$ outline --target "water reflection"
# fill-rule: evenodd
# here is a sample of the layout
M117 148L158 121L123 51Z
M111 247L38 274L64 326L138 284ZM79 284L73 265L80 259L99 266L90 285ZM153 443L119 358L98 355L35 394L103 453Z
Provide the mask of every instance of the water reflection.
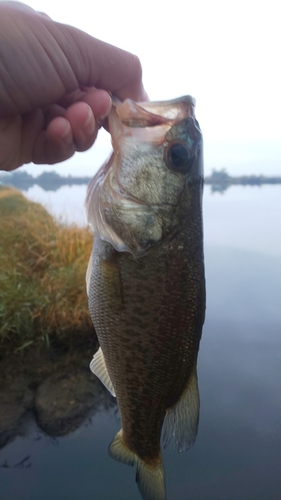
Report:
M198 436L195 446L186 453L177 454L171 445L164 452L168 500L175 500L250 500L280 500L281 482L280 472L281 462L281 402L280 391L281 369L280 303L281 289L281 258L245 251L213 246L206 248L206 263L208 300L207 317L200 350L198 367L201 402L201 413ZM29 456L30 467L0 468L0 499L15 500L19 497L23 500L53 500L82 498L86 500L137 500L139 496L134 481L134 471L108 458L107 447L119 428L116 408L112 406L112 399L95 381L89 382L87 368L91 352L84 352L80 360L61 362L59 372L48 375L42 384L41 395L49 395L49 402L42 413L47 418L26 423L19 436L0 450L0 464L16 465ZM67 402L67 413L73 417L63 420L60 413L49 412L51 401L58 401L59 395ZM68 380L81 407L86 409L84 415L72 413L71 397L64 384ZM81 372L88 391L81 390ZM56 379L61 386L61 392L55 390ZM22 399L28 404L30 395ZM72 367L73 375L69 376L69 367Z
M164 452L168 500L281 500L281 395L280 391L281 369L281 307L281 237L280 233L281 201L281 189L277 186L267 186L262 188L231 188L224 196L210 195L206 188L204 202L205 222L207 297L207 315L200 349L198 367L201 404L199 431L195 446L186 453L175 453L171 444ZM107 447L120 427L112 398L93 377L87 368L94 349L79 351L59 355L53 354L49 360L26 359L27 363L35 365L36 378L30 378L30 369L24 370L24 357L15 359L15 371L10 373L7 368L1 372L0 397L0 424L5 433L0 454L0 500L78 500L136 500L140 499L134 480L134 471L108 458ZM41 413L35 404L37 392L46 403ZM72 403L74 396L78 404L76 414ZM62 408L65 401L67 410L63 418ZM61 390L56 392L55 387L58 383Z
M115 401L104 388L97 378L93 376L88 367L94 348L91 352L87 349L80 349L75 352L71 351L59 353L53 348L49 350L31 351L25 357L15 356L1 362L0 411L0 448L4 447L18 436L28 436L29 432L34 426L32 422L36 422L38 430L51 437L63 436L73 432L82 425L98 411L108 409L116 405ZM36 363L31 362L36 355Z
M281 186L262 186L264 187L236 186L232 186L223 197L219 193L211 194L210 186L205 186L203 202L204 210L204 236L205 244L233 248L262 254L280 256L281 254Z
M32 201L40 203L46 208L48 212L60 221L67 224L77 223L81 228L87 224L85 211L84 209L84 205L86 194L87 185L73 186L64 186L55 191L46 191L36 185L35 185L22 192L26 197Z

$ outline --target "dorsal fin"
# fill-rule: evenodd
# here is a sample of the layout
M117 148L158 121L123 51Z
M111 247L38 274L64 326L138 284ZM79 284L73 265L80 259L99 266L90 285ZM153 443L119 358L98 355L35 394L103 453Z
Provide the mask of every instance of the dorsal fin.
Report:
M186 450L193 445L197 434L199 417L199 407L200 405L197 376L196 365L193 370L185 390L177 403L166 411L166 416L164 421L163 436L163 444L165 449L168 445L172 435L175 437L176 445L179 452L185 451Z

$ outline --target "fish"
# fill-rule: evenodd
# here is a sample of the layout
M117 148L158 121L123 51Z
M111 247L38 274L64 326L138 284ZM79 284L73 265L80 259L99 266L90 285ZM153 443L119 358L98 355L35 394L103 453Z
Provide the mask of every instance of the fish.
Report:
M161 442L165 448L173 435L179 453L193 446L197 433L200 407L197 373L197 360L205 314L205 289L202 208L203 178L203 144L202 133L195 115L195 99L189 95L171 100L155 102L114 101L108 122L114 152L89 183L85 204L89 223L94 233L94 243L86 275L89 309L100 346L90 365L91 370L117 399L122 427L109 446L109 455L122 463L136 466L136 479L141 497L145 500L166 500L166 492Z

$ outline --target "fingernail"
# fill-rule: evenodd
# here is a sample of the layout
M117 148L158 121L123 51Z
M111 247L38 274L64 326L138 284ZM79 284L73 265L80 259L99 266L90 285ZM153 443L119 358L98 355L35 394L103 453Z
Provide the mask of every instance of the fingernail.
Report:
M112 104L112 100L110 95L108 93L109 98L108 107L106 111L98 118L99 122L103 122L108 116L111 110Z
M90 135L91 134L95 131L96 127L96 122L91 108L88 104L88 113L87 118L84 124L83 128L84 132L85 132Z
M65 129L62 135L61 134L61 139L68 145L72 144L72 132L71 127L69 122L67 121L65 124Z

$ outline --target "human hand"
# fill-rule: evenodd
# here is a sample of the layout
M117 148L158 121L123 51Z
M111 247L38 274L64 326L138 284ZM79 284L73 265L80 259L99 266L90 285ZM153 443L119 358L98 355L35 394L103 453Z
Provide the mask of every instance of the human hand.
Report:
M83 151L89 148L95 141L99 127L111 109L110 92L122 100L128 97L138 101L147 99L141 81L141 64L136 56L96 39L73 27L52 21L48 16L36 12L28 6L15 2L0 2L0 170L11 170L29 162L52 164L68 159L77 151Z

